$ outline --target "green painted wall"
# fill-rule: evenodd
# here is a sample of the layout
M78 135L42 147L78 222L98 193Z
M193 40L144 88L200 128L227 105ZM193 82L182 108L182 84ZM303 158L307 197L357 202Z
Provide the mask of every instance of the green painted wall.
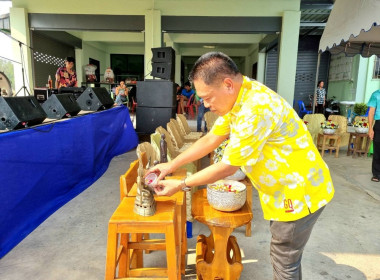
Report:
M89 58L95 59L99 61L100 65L100 79L103 79L103 76L107 67L109 67L109 54L105 51L105 47L102 43L88 42L83 42L82 46L83 54L83 62L82 68L89 63ZM83 70L83 75L86 73ZM83 76L83 81L85 77Z
M372 56L372 57L368 59L368 65L366 79L366 84L365 93L364 102L367 103L373 92L379 89L380 89L380 79L373 79L373 73L375 58L375 56Z

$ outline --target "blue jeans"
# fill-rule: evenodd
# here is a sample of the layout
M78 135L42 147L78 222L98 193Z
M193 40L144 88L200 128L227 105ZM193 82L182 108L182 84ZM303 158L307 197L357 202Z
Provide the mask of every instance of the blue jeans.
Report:
M206 112L210 111L210 109L205 107L203 103L201 103L201 104L198 108L197 125L197 132L202 132L201 125L202 127L202 120ZM207 132L207 126L205 121L204 124L205 132Z
M119 105L123 105L122 104L129 101L128 98L128 96L123 95L125 96L119 94L119 95L116 96L116 98L115 103Z

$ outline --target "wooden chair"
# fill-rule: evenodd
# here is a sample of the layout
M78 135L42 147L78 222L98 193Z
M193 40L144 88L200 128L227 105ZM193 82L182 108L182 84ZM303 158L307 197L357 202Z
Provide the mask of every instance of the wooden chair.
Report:
M183 135L192 135L200 137L204 134L201 132L195 132L191 131L191 130L188 124L186 117L182 114L177 114L176 117L176 119L178 123Z
M160 126L156 128L156 132L157 132L160 134L165 134L166 139L168 146L168 150L170 151L171 155L173 158L177 157L177 156L188 148L188 146L182 147L183 148L178 148L174 141L173 137L172 136L166 129L161 126Z
M171 137L174 141L173 141L178 150L182 150L183 151L190 147L195 141L193 141L189 143L185 143L174 125L170 122L168 122L166 126L169 133Z
M139 166L139 162L140 161L136 160L130 164L130 168L126 171L126 173L120 176L120 202L121 202L123 198L127 196L128 193L136 182L137 175L138 175L137 171Z

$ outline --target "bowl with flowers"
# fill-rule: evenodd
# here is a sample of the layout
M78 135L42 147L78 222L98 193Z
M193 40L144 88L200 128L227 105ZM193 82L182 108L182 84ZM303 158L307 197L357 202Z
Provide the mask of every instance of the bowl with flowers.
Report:
M323 131L324 134L335 134L336 130L340 127L339 126L337 123L330 120L325 120L327 121L321 122L321 127Z
M215 209L221 211L229 212L239 210L243 206L246 201L247 192L246 189L246 185L240 182L233 180L220 180L207 186L207 199L210 205Z
M353 125L356 133L368 133L369 128L369 124L367 120L365 118L361 118L354 121Z

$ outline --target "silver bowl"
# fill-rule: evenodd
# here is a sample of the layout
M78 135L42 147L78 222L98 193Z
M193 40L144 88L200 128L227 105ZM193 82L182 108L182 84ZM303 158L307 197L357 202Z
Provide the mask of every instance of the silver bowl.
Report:
M231 180L220 180L216 182L207 186L207 198L209 203L214 209L222 211L229 212L238 210L245 204L246 200L246 186L242 183L237 181ZM228 187L225 186L226 190L216 189L216 186L222 186L220 185L227 186L231 185L231 191L228 191Z

